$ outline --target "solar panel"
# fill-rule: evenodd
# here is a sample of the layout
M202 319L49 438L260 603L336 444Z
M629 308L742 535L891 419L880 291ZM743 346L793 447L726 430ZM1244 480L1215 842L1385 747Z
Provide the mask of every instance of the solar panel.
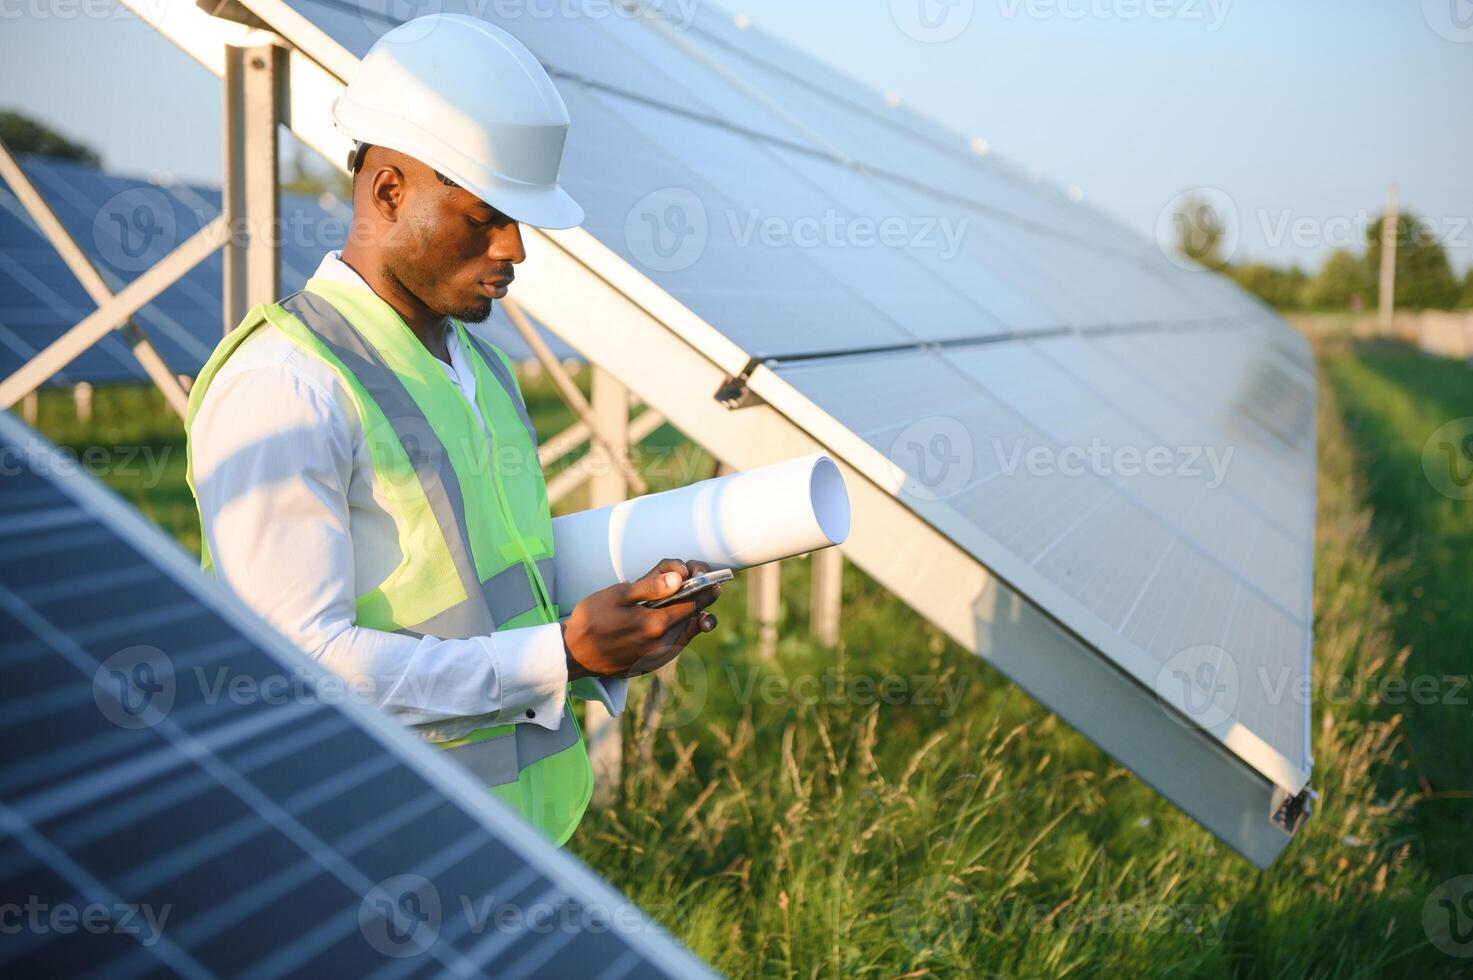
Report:
M9 902L0 969L8 975L278 975L283 974L644 977L707 975L703 967L633 906L566 854L556 850L448 762L366 706L204 576L178 547L8 413L0 413L0 525L7 545L0 560L0 725L8 748L0 767L0 887Z
M1149 691L1207 744L1120 739L1121 722L1075 710L1070 717L1137 770L1153 770L1174 800L1262 864L1284 845L1260 833L1259 801L1304 790L1311 766L1307 699L1294 694L1309 674L1311 559L1315 496L1315 380L1307 343L1262 304L1221 276L1184 267L1151 241L923 116L711 5L569 3L560 17L525 16L519 8L448 1L436 9L482 16L518 35L549 68L573 118L561 177L588 214L583 228L640 276L600 264L596 273L688 341L698 320L772 373L748 370L753 393L782 403L785 422L819 440L1019 595L1122 684L1118 705ZM337 47L360 57L395 20L339 0L244 0L245 6L322 64L342 65ZM1233 758L1234 809L1229 813L1188 769ZM1034 672L1030 690L1049 706L1079 704L1065 673ZM993 620L950 627L982 654ZM578 262L591 266L599 254L574 236L553 239ZM678 302L679 315L651 310L644 278ZM575 343L587 326L548 320ZM910 478L897 493L886 456ZM298 29L301 15L327 37ZM774 372L784 387L762 392ZM565 320L585 312L568 303Z
M107 174L81 164L37 157L21 157L22 168L115 292L215 217L220 211L220 190L176 181L152 181ZM5 377L92 311L95 305L4 183L0 181L0 377ZM134 316L175 373L196 374L221 337L223 258L217 251ZM286 193L282 195L281 282L285 294L301 289L326 251L342 247L351 210L333 198ZM123 338L111 333L57 374L54 383L148 381ZM490 322L475 329L519 361L534 356L497 307ZM544 337L559 358L576 358L576 352L552 335Z
M897 464L982 532L986 540L969 550L1026 595L1045 597L1050 609L1151 684L1181 651L1204 645L1226 650L1239 677L1278 677L1273 683L1241 683L1214 693L1225 702L1208 727L1223 737L1238 722L1264 737L1281 761L1262 760L1287 780L1309 769L1307 718L1269 700L1303 678L1310 635L1311 488L1305 483L1304 454L1280 441L1270 425L1288 422L1276 413L1260 423L1237 412L1232 402L1282 373L1273 354L1229 360L1249 348L1227 335L1165 332L1151 335L1054 336L911 353L828 358L776 365L779 374ZM962 472L941 477L934 453L905 450L945 437ZM1152 380L1170 373L1185 387L1180 400ZM1296 432L1312 422L1305 405L1294 402ZM1160 467L1146 465L1153 449L1163 454ZM1195 378L1191 365L1206 363L1212 369ZM1225 415L1238 422L1231 431L1216 423Z

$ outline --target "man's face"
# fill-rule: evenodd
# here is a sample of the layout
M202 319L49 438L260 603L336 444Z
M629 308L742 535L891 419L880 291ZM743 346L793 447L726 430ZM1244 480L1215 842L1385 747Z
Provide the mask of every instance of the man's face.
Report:
M494 299L504 298L514 276L513 266L526 258L518 224L466 190L441 183L432 170L421 164L407 175L408 191L391 247L385 250L386 268L433 313L471 323L483 322L490 314Z

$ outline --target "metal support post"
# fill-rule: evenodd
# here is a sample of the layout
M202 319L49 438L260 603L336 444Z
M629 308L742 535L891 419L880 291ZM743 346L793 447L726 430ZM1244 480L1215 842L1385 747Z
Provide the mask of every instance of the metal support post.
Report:
M268 43L246 47L226 46L223 82L224 114L224 180L222 204L229 234L224 250L223 317L226 334L239 324L254 305L273 302L280 297L279 257L281 232L278 161L278 131L286 116L287 50L280 44Z
M842 591L843 555L837 547L831 547L812 553L810 557L812 579L810 621L810 633L822 647L834 647L838 643Z
M73 387L72 394L77 421L83 423L90 422L92 417L93 401L93 387L89 382L79 381Z
M748 614L758 625L758 656L762 659L770 659L775 655L781 606L780 590L782 562L776 561L750 568L746 574L748 581Z
M591 497L590 506L595 508L611 505L627 499L628 487L623 470L605 457L615 453L619 460L627 459L629 428L628 415L629 391L610 373L596 366L593 370L590 430L603 434L602 444L591 445L591 456L600 457L590 480ZM611 717L601 705L590 702L586 714L585 737L594 775L594 806L606 807L616 802L620 793L623 751L621 719Z

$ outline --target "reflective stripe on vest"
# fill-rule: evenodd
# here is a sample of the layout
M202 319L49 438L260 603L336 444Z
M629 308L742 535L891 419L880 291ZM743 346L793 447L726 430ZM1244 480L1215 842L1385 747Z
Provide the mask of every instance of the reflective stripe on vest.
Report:
M322 297L302 291L282 301L279 306L305 324L359 381L384 414L407 453L445 539L467 598L428 620L398 629L407 634L462 638L488 635L497 627L539 606L534 587L521 563L511 565L481 583L463 520L464 500L454 468L424 414L393 370L335 306ZM492 371L523 418L535 448L535 436L515 384L494 352L486 351L502 372ZM550 595L555 594L555 572L551 557L534 562Z
M403 564L383 582L359 596L358 626L452 639L485 636L497 629L557 622L551 524L541 470L536 461L536 436L512 372L501 353L454 322L466 359L477 376L477 402L485 427L480 426L458 390L390 306L369 291L313 279L305 290L269 307L258 307L219 345L192 388L189 417L191 421L215 372L250 332L270 323L306 354L324 361L340 375L358 411L372 460L376 491L399 528ZM434 742L559 844L576 828L591 795L593 775L570 704L555 732L526 721L470 730L473 720L436 728L452 738ZM501 466L508 447L521 470ZM201 564L212 568L207 548ZM448 448L440 433L458 443Z
M534 763L574 746L579 738L579 732L571 722L572 713L570 707L564 711L564 721L556 731L529 724L521 724L481 730L454 743L445 751L489 787L516 782L521 772ZM513 728L514 732L504 732L505 728Z

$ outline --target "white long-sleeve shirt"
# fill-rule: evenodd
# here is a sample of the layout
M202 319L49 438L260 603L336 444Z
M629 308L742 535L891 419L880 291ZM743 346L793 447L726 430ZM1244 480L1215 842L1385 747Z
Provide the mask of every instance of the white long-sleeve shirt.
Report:
M206 393L189 433L203 532L220 581L313 657L369 694L375 703L434 740L457 737L480 725L525 722L556 730L566 707L567 669L561 630L556 623L501 631L468 639L418 638L354 625L356 586L378 584L402 562L396 525L373 495L372 466L360 421L336 372L271 329L259 329L226 360ZM452 328L445 333L451 364L440 363L479 419L474 376ZM599 699L616 715L625 706L626 679L586 679L573 685L579 696ZM325 256L314 276L364 288L371 288L333 251Z

